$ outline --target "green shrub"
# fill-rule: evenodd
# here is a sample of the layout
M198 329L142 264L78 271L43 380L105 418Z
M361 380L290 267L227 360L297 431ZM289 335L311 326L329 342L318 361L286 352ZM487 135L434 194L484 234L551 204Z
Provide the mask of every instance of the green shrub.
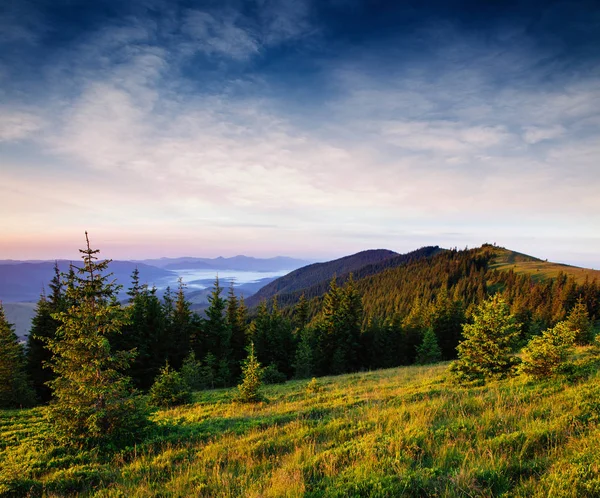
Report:
M567 322L560 322L554 327L543 332L541 336L533 337L523 351L522 362L519 368L520 372L528 376L536 379L549 378L555 376L561 372L573 350L573 346L575 339L575 331L569 328Z
M308 384L307 384L305 389L308 394L315 394L320 392L324 389L322 385L314 376Z
M153 405L165 407L174 406L189 403L191 398L189 387L180 373L174 370L167 364L161 371L150 390L150 401Z
M272 364L264 369L262 379L265 384L280 384L286 382L287 379L286 375L279 371L275 365Z

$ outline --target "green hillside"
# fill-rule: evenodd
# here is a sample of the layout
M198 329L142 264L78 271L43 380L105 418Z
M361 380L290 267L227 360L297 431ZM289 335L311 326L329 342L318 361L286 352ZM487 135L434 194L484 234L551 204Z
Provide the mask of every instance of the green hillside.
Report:
M264 389L269 402L255 405L232 404L232 390L196 392L194 404L153 413L156 426L139 445L116 453L65 449L51 443L52 434L41 409L0 412L0 496L63 496L80 492L81 496L128 497L164 496L246 497L347 496L379 497L394 496L432 496L591 497L600 495L600 376L576 384L558 381L529 384L520 378L490 383L484 387L463 388L447 381L447 363L431 367L408 367L319 379L321 392L307 393L305 381L295 381ZM579 357L584 359L590 350L579 350Z
M336 275L338 284L344 283L352 272L354 279L361 279L381 272L387 269L400 267L433 255L442 250L437 246L431 246L418 249L405 254L399 254L386 250L373 250L365 251L329 262L310 265L292 272L268 284L246 300L249 306L255 306L263 300L269 300L276 296L280 306L291 306L297 303L303 294L309 299L323 296L327 292L331 279Z
M518 275L528 275L537 281L541 281L551 278L556 278L562 273L573 279L580 284L586 281L600 280L600 271L563 264L550 262L512 251L504 248L494 247L493 249L494 257L490 264L490 269L511 270Z

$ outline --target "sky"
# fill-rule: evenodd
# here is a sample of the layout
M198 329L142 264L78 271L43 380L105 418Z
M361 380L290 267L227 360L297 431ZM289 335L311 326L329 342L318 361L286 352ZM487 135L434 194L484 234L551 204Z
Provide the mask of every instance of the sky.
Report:
M85 229L104 256L123 259L168 256L290 256L324 260L371 248L386 248L403 253L427 245L464 248L489 242L551 260L600 268L600 3L591 0L545 1L462 1L304 0L174 1L2 0L0 14L0 259L71 258L83 244Z

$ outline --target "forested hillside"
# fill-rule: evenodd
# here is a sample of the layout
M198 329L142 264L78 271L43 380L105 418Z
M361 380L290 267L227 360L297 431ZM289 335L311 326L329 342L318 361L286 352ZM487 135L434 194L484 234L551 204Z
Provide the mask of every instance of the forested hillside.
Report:
M324 295L328 288L331 278L335 276L338 284L343 284L352 272L355 279L360 279L380 272L385 269L401 266L420 259L428 257L440 251L440 247L425 247L402 255L386 250L369 250L326 263L319 263L302 268L282 277L267 285L247 300L248 306L253 306L266 299L270 299L276 296L281 306L289 306L297 303L301 295L309 299Z

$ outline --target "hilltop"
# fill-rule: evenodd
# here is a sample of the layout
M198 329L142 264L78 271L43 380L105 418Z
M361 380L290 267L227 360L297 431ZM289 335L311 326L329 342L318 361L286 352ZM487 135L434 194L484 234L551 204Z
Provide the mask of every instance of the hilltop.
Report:
M380 272L386 269L401 266L420 259L428 257L438 252L440 248L436 246L422 248L402 255L389 250L368 250L327 262L313 264L296 270L284 276L277 279L265 286L247 300L248 306L253 306L264 300L268 300L276 296L280 304L287 306L295 304L303 293L307 299L322 296L327 290L331 280L335 275L339 283L345 282L351 273L355 279L360 279Z

